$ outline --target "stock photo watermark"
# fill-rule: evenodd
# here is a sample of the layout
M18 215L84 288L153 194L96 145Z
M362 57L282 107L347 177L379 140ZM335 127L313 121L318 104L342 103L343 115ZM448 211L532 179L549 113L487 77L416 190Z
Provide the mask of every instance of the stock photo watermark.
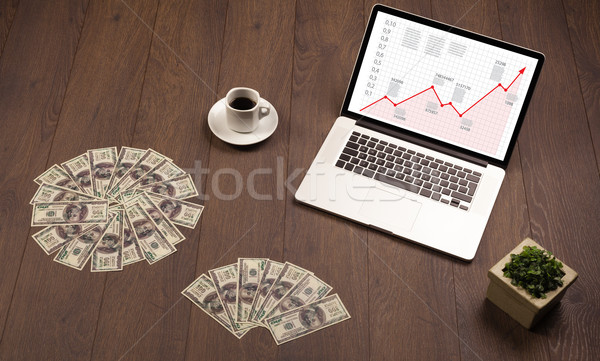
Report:
M286 191L293 195L297 190L292 184L306 170L303 168L297 168L288 175L286 173L284 158L279 155L276 159L276 164L274 168L268 167L255 168L246 175L242 174L238 169L229 167L215 168L211 169L203 166L202 161L195 159L193 168L183 169L192 176L195 185L199 193L197 199L204 201L209 200L213 197L220 200L233 200L239 198L246 191L249 196L255 200L267 201L278 200L284 200L286 195ZM262 193L257 190L257 184L273 177L275 178L275 187L271 193ZM226 192L222 189L221 182L230 182L233 180L234 192ZM206 182L206 186L211 188L204 189L203 184L203 178Z
M278 156L275 163L275 167L262 167L253 169L246 174L235 168L229 167L214 168L204 167L202 161L195 159L193 168L183 169L190 174L199 193L197 199L207 201L213 198L220 200L234 200L246 194L254 200L262 201L285 200L287 195L295 196L297 189L293 183L300 180L305 172L306 168L296 168L287 173L284 157ZM324 196L330 201L345 199L367 202L378 201L397 201L405 198L406 191L385 184L377 185L380 189L386 190L386 197L373 197L369 191L375 187L372 180L323 162L317 162L307 176L310 197L306 201L313 201ZM259 184L266 182L274 185L270 192L260 191ZM207 187L202 187L204 182Z

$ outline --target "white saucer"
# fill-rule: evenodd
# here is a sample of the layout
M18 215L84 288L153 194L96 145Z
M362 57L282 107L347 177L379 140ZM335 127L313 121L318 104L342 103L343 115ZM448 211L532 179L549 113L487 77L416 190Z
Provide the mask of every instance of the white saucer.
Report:
M258 128L252 132L248 133L240 133L232 130L227 126L227 122L225 118L226 107L225 97L215 103L208 113L208 123L210 128L214 135L225 142L236 145L248 145L258 143L266 139L273 134L277 127L278 123L278 115L276 110L269 102L265 100L270 106L270 114L260 120Z

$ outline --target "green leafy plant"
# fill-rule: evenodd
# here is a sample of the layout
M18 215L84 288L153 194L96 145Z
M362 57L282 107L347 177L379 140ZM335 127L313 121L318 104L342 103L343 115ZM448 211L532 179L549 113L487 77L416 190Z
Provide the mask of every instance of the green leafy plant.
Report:
M511 261L502 269L504 276L512 279L511 284L515 286L520 286L533 296L537 298L546 298L546 292L552 291L563 285L562 277L566 274L562 269L563 264L555 259L552 253L539 249L535 246L524 246L523 251L519 254L511 254Z

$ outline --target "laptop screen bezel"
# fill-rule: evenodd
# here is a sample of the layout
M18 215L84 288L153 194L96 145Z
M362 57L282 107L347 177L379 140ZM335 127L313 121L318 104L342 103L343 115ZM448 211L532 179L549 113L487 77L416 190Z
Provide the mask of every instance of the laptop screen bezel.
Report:
M528 107L540 74L545 58L542 53L518 46L507 42L492 38L440 22L379 4L373 7L362 41L360 50L355 63L351 79L348 86L340 115L366 123L372 123L379 129L386 129L393 133L405 134L411 138L429 144L435 144L437 149L445 149L451 154L459 153L506 169L510 159ZM498 159L460 147L456 145L380 121L365 115L353 112L348 109L365 55L367 46L373 29L376 16L380 12L395 16L447 32L536 59L538 62L533 75L506 152L503 159Z

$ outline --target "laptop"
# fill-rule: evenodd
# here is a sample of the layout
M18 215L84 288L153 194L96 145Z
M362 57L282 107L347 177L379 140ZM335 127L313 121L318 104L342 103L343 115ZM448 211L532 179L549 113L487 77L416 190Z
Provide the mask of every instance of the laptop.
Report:
M544 54L382 5L375 5L371 13L341 111L295 195L296 201L467 261L474 258L503 180L508 163L544 61Z

